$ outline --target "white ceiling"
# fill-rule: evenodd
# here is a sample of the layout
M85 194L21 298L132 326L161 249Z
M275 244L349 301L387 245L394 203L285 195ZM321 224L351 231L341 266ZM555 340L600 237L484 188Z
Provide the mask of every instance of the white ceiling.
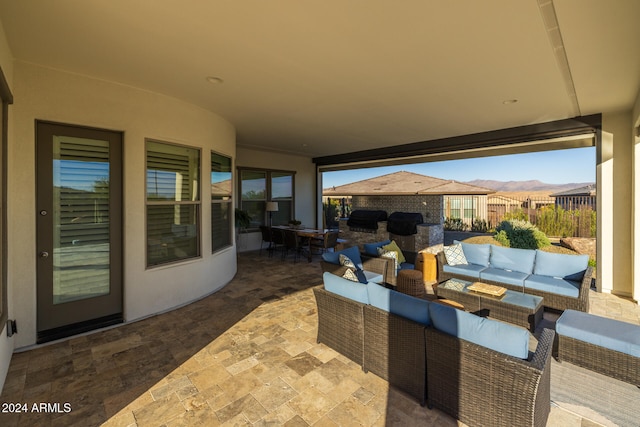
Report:
M321 156L474 133L604 112L631 110L640 89L640 0L468 0L446 1L424 0L334 0L312 1L288 0L0 0L0 16L13 54L16 59L163 93L212 110L236 125L239 144L315 156ZM555 8L566 56L572 81L563 76L540 8ZM219 76L225 83L212 86L205 77ZM567 89L572 83L577 95L577 106ZM518 99L516 104L502 104L508 99Z

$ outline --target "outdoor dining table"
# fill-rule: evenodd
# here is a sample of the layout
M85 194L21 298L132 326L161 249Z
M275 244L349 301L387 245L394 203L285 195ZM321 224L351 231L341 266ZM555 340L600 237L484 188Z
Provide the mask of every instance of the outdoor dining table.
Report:
M308 256L308 262L311 262L312 258L311 243L312 238L323 239L325 234L330 230L326 229L300 228L291 227L287 226L272 226L276 229L287 230L291 230L295 231L298 237L305 239L304 246L306 247Z

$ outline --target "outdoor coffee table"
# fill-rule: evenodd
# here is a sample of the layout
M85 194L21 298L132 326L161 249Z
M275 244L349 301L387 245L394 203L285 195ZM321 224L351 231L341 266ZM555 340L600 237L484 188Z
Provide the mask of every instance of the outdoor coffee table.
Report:
M490 317L525 327L533 332L542 318L543 310L543 298L538 296L526 294L516 291L506 290L502 296L494 296L467 289L474 283L454 278L441 283L434 287L434 292L438 298L444 298L462 303L467 311L487 310Z

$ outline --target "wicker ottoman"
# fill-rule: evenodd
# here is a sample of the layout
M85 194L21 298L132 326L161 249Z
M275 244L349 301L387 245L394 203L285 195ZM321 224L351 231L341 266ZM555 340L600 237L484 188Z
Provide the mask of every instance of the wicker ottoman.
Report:
M566 361L594 371L632 384L640 387L640 325L629 323L572 310L565 310L556 323L556 329L558 340L558 362Z
M408 269L398 271L396 290L403 293L419 298L426 299L426 295L427 295L423 281L423 276L421 271Z

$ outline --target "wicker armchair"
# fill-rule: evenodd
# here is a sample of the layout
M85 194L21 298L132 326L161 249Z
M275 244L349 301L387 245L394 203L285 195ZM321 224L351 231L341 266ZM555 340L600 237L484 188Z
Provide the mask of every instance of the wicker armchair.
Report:
M535 295L542 297L544 306L553 309L562 311L569 309L585 312L589 312L589 292L594 272L593 268L589 266L586 270L579 288L579 294L577 298L528 288L525 287L524 292L528 294ZM456 278L473 282L477 281L477 278L457 274L447 273L442 269L447 263L444 252L437 253L438 275L436 280L440 283L452 278ZM483 282L500 286L508 289L523 292L523 287L506 283L487 280L483 280Z
M374 272L383 276L383 283L381 284L387 283L388 278L387 274L388 268L388 264L392 264L389 259L383 258L371 257L361 254L361 257L363 266L363 270ZM338 276L343 276L348 267L328 262L324 260L320 261L322 272L329 272Z
M436 407L468 425L505 426L545 426L550 410L550 362L555 332L545 328L539 339L535 353L526 361L494 351L440 332L433 328L426 328L427 352L428 402L429 408Z

